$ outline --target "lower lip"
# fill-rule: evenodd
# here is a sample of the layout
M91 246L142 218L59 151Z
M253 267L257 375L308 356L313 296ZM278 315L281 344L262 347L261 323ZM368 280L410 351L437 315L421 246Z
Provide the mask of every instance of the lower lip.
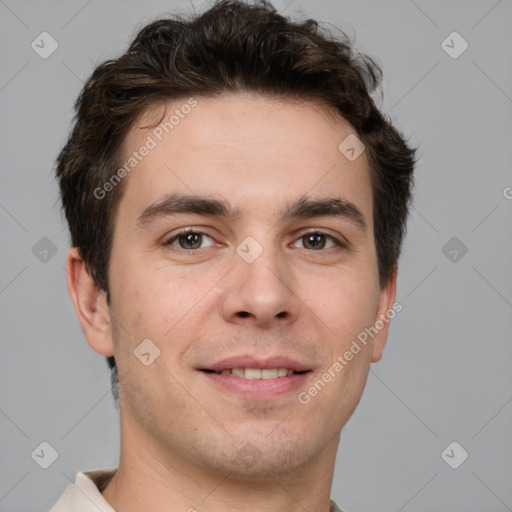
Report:
M296 373L289 376L271 379L246 379L230 374L221 374L205 372L200 372L204 375L214 384L224 389L238 394L247 399L258 399L262 400L271 399L290 392L299 390L304 388L306 380L309 378L311 372L303 373Z

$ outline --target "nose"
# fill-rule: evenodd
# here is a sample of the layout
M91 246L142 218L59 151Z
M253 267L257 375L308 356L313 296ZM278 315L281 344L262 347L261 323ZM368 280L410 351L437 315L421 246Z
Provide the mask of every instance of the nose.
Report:
M293 290L293 275L283 256L274 249L266 249L253 261L244 258L242 252L234 254L233 268L222 282L224 287L221 300L221 307L224 320L231 323L248 324L255 327L268 328L275 326L284 326L292 323L297 319L299 301Z

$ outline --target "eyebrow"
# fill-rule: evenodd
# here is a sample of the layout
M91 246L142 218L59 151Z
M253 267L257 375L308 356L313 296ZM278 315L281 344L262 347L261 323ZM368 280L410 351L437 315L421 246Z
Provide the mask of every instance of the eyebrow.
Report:
M239 217L241 213L240 209L233 207L225 200L193 195L182 195L174 193L169 195L162 200L147 207L137 219L137 226L141 228L152 222L164 217L177 214L192 214L234 218Z
M193 214L207 216L214 216L232 219L239 218L242 212L240 208L232 205L225 200L194 195L183 195L174 193L167 196L162 200L147 207L137 219L137 227L142 228L153 222L166 217L178 214ZM299 199L287 205L281 213L280 220L299 218L310 218L326 216L337 217L351 222L362 231L367 231L368 227L363 214L355 204L343 198L330 198L314 199L303 196Z

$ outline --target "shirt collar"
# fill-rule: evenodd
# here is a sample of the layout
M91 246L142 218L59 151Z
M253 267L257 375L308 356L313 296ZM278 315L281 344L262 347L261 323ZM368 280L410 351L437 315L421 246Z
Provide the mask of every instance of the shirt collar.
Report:
M84 472L80 471L76 473L74 482L69 483L64 492L59 499L51 509L50 512L116 512L102 496L101 491L116 472L118 468L111 468L106 470L99 470Z
M69 483L64 492L59 499L51 509L50 512L116 512L102 496L101 492L106 486L117 470L117 467L104 470L97 470L85 472L80 471L76 473L74 482ZM332 499L330 502L330 512L343 512Z

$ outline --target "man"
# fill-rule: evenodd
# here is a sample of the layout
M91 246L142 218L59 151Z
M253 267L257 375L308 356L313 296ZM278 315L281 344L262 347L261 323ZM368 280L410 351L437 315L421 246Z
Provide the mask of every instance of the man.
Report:
M258 511L263 510L324 512L340 510L329 498L340 433L360 400L371 363L381 359L390 320L401 306L395 300L397 263L406 224L415 153L376 108L369 94L378 84L381 72L369 58L355 55L348 41L324 34L313 20L297 23L279 15L269 3L250 4L226 0L192 20L159 20L141 30L124 56L100 65L88 80L76 104L77 115L73 131L57 162L57 174L72 240L67 262L69 290L86 339L92 349L108 358L120 407L121 455L118 469L78 473L51 511Z

